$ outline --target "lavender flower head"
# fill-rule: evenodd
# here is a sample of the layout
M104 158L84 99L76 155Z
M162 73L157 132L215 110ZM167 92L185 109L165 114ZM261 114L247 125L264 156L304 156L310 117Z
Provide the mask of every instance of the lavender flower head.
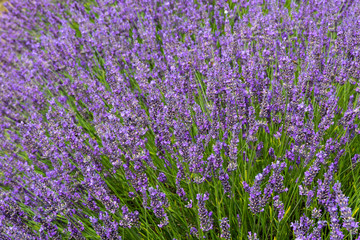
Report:
M205 232L210 231L213 227L213 223L212 212L207 210L205 207L205 201L209 200L209 194L207 193L203 193L205 194L197 194L198 206L198 214L200 219L200 223L201 229Z
M226 239L231 239L230 228L229 222L227 218L225 217L220 220L220 225L221 233L220 237Z

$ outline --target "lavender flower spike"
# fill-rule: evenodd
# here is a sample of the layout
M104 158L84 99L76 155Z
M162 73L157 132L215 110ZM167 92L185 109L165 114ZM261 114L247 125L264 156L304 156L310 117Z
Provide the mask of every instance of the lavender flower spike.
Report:
M207 210L205 207L205 201L209 200L209 194L207 193L203 194L197 194L198 206L198 214L200 219L200 223L201 229L205 232L210 231L213 227L213 223L212 212Z

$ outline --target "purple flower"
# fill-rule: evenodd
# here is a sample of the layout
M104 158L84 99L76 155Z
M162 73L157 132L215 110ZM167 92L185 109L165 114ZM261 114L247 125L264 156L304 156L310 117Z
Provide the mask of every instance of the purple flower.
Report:
M269 179L269 183L274 192L280 193L288 191L288 189L284 187L284 182L283 184L284 177L281 175L280 175L282 171L286 168L286 163L284 162L277 161L276 163L272 163L271 168L272 166L273 172Z
M198 206L198 214L200 219L200 223L201 229L205 232L210 231L213 227L213 223L212 212L207 210L205 207L205 201L209 200L209 194L207 193L203 194L197 194Z
M241 226L242 222L239 214L237 214L238 226L240 230L241 228Z
M359 161L360 159L360 154L355 154L353 158L352 159L352 163L353 167L355 167Z
M167 181L166 175L162 172L160 172L158 178L159 181L163 183Z
M340 209L341 217L343 220L343 227L347 229L350 233L355 234L358 232L359 222L355 222L355 218L352 217L352 212L350 207L348 207L348 197L347 197L342 193L341 188L341 184L338 182L334 184L333 189L336 195L335 201Z
M179 163L177 163L177 166L179 170L177 173L176 178L176 192L182 199L186 201L187 200L186 196L186 192L185 191L181 186L181 184L180 184L182 179L185 179L185 175L183 166Z
M225 217L220 220L220 225L221 233L220 237L226 239L231 239L230 228L229 222L227 218Z
M138 227L140 226L139 219L139 213L138 211L130 212L129 211L127 206L125 205L121 208L122 212L122 218L119 223L119 225L125 228Z
M243 186L245 191L249 193L250 197L249 198L249 202L250 200L249 206L251 210L254 214L257 214L265 210L263 208L267 203L268 199L270 199L273 190L268 183L264 191L264 195L262 197L262 191L260 187L261 182L263 181L264 177L270 173L270 166L268 166L262 170L264 171L255 176L255 180L253 186L251 187L245 182L243 182Z
M192 206L193 202L190 198L190 200L187 205L184 206L187 208L192 208L193 204Z
M251 187L245 182L243 182L243 184L245 191L249 193L250 197L249 199L250 201L249 206L252 212L255 214L259 213L263 211L263 207L261 204L261 200L262 200L261 196L262 194L260 186L261 181L262 181L263 176L260 172L255 178L255 181L253 186Z
M278 219L280 222L283 218L285 214L284 205L279 199L280 198L279 195L277 195L273 197L274 202L274 206L278 211Z
M320 170L320 163L317 161L315 161L313 165L309 168L309 170L304 173L305 175L304 181L303 182L305 186L310 186L312 183L315 177Z
M319 219L321 218L322 214L321 212L323 211L320 209L314 208L312 211L312 218Z
M339 240L344 238L344 234L341 230L341 226L337 211L338 209L336 204L334 201L333 196L330 201L327 204L327 211L329 212L330 218L330 224L331 230L330 235L330 239L335 240Z
M313 198L315 195L313 190L309 190L306 195L307 195L306 207L309 208L313 200Z
M219 179L221 182L223 186L224 193L227 194L228 197L231 197L231 187L229 181L229 177L227 173L222 169L220 169L219 175Z
M106 211L106 213L100 212L99 219L90 216L90 220L94 229L98 235L102 238L115 239L119 239L118 229L118 225L119 225L117 222L112 220L112 219ZM102 225L100 221L102 221Z
M190 230L190 235L192 235L198 238L199 238L198 230L194 227L191 227Z
M169 203L167 199L165 194L161 192L157 189L151 187L147 190L149 191L150 201L150 206L152 209L156 217L161 219L160 224L158 225L160 228L167 225L169 223L167 214L166 213L164 209L169 207Z
M310 229L313 225L313 220L311 220L307 217L306 217L304 213L304 216L300 217L300 221L296 221L290 224L293 230L296 237L297 238L301 239L305 239L309 234Z
M258 238L256 233L248 232L248 240L259 240L259 238Z

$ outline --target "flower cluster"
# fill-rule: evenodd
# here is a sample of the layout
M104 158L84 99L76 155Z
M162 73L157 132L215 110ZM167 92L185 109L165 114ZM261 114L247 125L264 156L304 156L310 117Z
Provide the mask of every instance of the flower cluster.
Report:
M199 216L201 229L205 232L210 231L213 227L213 216L212 218L213 212L209 211L205 208L205 201L209 200L209 194L207 193L204 194L197 194L198 206L198 214Z
M220 226L221 230L221 234L220 237L229 240L227 239L231 239L230 226L228 222L228 220L225 216L225 218L221 219Z
M169 207L169 203L167 199L166 200L166 195L158 190L151 187L151 188L148 189L150 197L150 205L156 217L161 219L160 224L158 225L160 228L167 225L169 222L168 217L164 209Z

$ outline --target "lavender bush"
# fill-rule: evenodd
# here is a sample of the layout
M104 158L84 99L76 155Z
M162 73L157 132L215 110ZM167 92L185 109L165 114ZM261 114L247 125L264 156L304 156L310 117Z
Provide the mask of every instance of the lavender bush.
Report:
M4 4L8 11L2 14L0 23L0 239L276 239L359 239L360 175L359 159L360 149L359 129L360 91L360 5L358 1L336 0L317 1L261 0L196 1L180 0L157 1L153 0L33 1L13 0Z

